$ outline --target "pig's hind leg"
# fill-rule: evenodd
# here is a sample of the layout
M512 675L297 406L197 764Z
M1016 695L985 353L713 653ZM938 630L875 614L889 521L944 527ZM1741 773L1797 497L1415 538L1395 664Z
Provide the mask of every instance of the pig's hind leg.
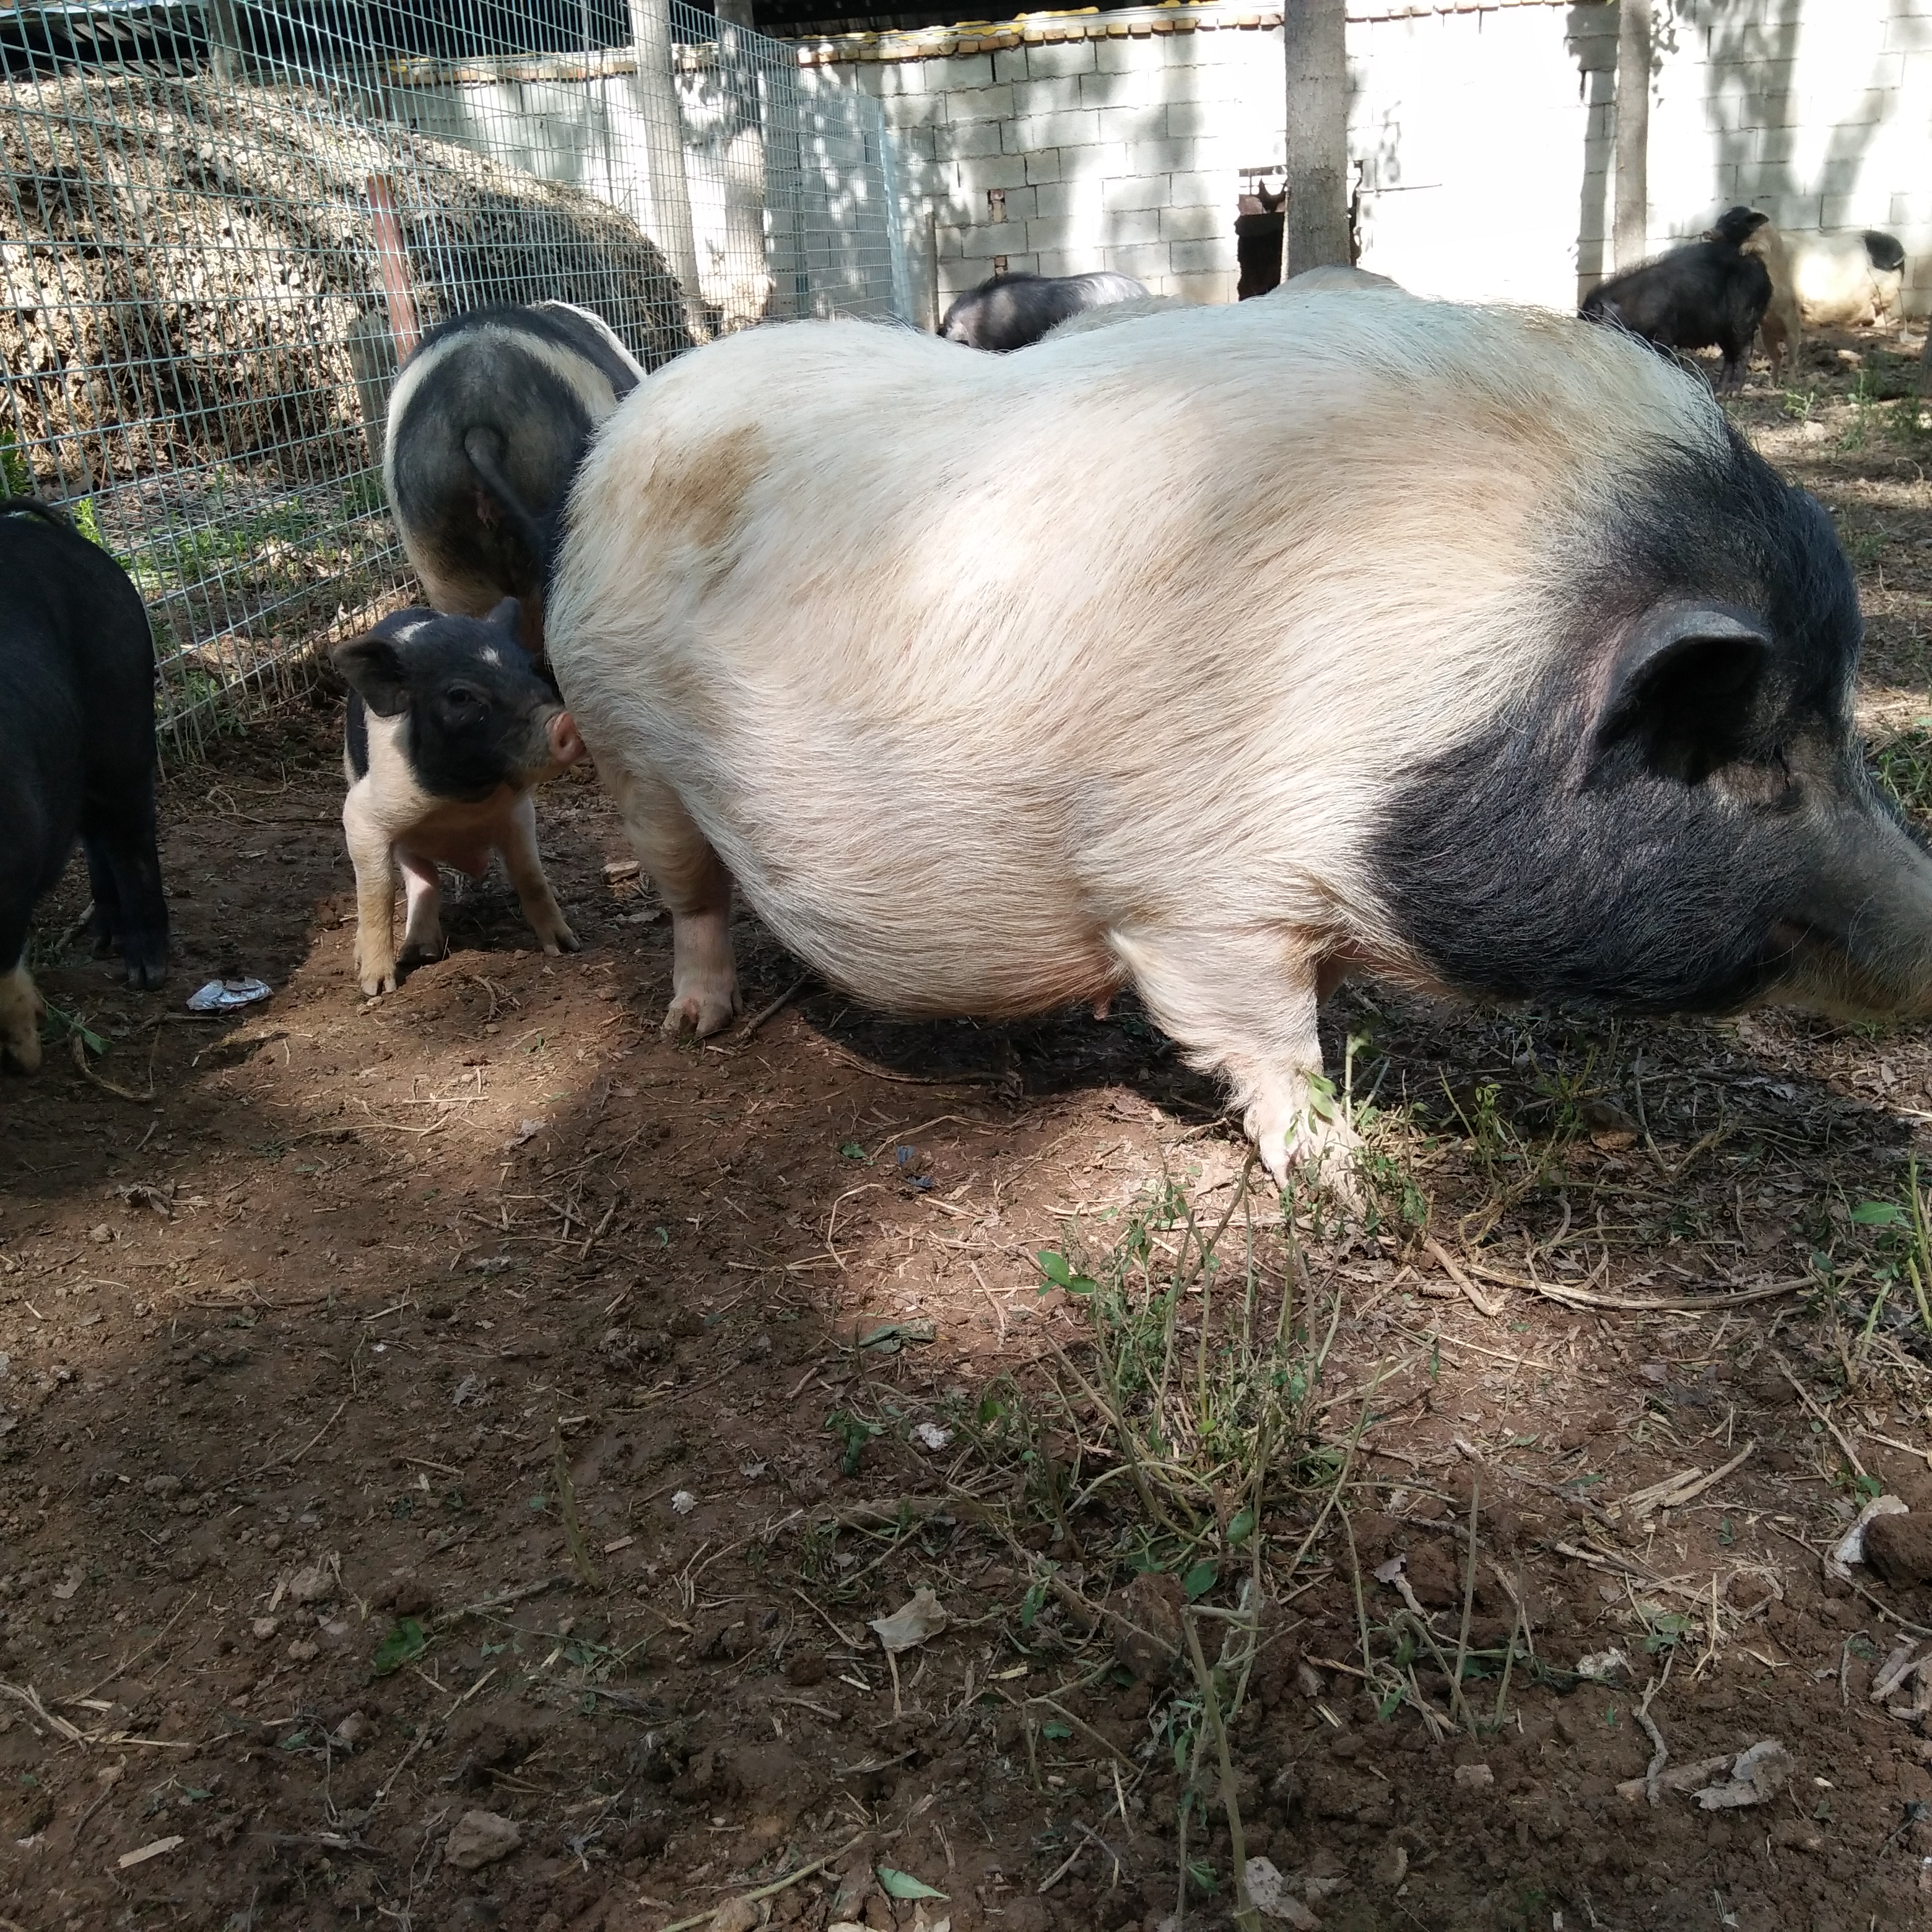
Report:
M168 916L158 859L152 782L144 777L131 797L119 802L116 810L82 826L82 837L94 902L97 955L121 953L128 985L144 988L159 986L166 975L168 949Z
M1346 1194L1352 1184L1354 1136L1336 1109L1324 1072L1316 1016L1325 977L1319 947L1298 944L1294 934L1276 930L1237 928L1112 931L1107 938L1155 1023L1180 1046L1190 1065L1222 1076L1264 1166L1278 1184L1286 1184L1292 1166Z
M536 842L535 806L531 793L524 792L511 811L500 847L507 872L525 916L547 953L572 952L580 950L580 944L559 908L542 868Z
M731 878L674 791L656 772L646 766L640 770L616 768L601 772L616 801L634 853L673 917L673 992L662 1028L669 1034L690 1032L700 1038L721 1030L742 1009L730 932L732 890Z

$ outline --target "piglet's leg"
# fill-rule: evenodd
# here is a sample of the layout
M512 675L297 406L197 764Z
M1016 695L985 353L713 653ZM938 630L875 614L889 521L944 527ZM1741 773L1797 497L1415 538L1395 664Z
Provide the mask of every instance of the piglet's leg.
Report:
M526 790L519 796L508 816L500 847L509 877L526 918L548 954L578 951L579 942L563 917L549 886L537 850L534 797Z
M673 916L673 990L663 1028L673 1035L688 1030L701 1037L721 1030L742 1010L730 933L732 887L730 876L673 790L655 772L647 769L600 772L616 798L634 852Z
M29 1073L38 1070L43 1055L38 1030L44 1004L22 958L0 978L0 1063L10 1064Z
M1190 1064L1225 1077L1264 1165L1278 1184L1286 1184L1292 1165L1346 1192L1352 1178L1353 1134L1310 1083L1323 1072L1316 1017L1323 973L1318 950L1287 932L1233 928L1114 930L1108 940L1155 1022L1181 1047Z
M402 870L406 901L405 930L399 958L400 963L406 964L440 959L447 947L440 921L440 882L436 861L399 848L397 854Z
M355 970L361 991L370 996L395 990L397 982L393 925L394 850L388 834L380 826L359 788L352 789L345 802L343 815L346 843L356 876L358 917Z

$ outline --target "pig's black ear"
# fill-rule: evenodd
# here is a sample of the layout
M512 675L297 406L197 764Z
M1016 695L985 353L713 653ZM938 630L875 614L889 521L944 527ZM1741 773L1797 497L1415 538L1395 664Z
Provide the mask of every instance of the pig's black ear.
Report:
M1761 737L1773 644L1759 620L1736 608L1675 602L1656 607L1637 622L1618 653L1593 736L1591 779L1604 780L1633 752L1642 770L1688 784L1701 783L1715 770L1747 753Z
M520 638L520 607L518 598L509 597L502 600L490 611L485 621L493 627L506 632L514 639Z
M399 716L407 708L408 698L406 676L400 656L392 640L374 632L337 646L331 656L337 669L373 712L386 718Z

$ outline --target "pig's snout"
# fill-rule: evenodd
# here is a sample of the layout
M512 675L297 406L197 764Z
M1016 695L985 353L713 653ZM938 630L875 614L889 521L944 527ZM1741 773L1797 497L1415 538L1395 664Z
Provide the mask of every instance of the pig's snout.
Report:
M559 767L568 766L586 756L586 748L570 712L566 710L551 716L546 729L547 742L550 754Z

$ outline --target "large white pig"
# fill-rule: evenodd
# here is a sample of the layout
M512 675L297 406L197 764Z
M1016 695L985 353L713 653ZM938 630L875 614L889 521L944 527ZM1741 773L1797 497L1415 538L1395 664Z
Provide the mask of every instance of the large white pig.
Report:
M549 644L564 694L675 922L670 1028L720 1029L740 1006L728 926L734 884L789 949L861 1000L904 1015L1020 1016L1131 986L1193 1063L1224 1076L1272 1174L1322 1144L1310 1106L1319 995L1350 969L1473 995L1582 1000L1628 1010L1723 1009L1774 994L1859 1010L1925 1006L1932 952L1932 865L1867 776L1850 718L1861 624L1851 575L1826 516L1732 433L1704 382L1622 332L1544 313L1452 305L1332 279L1256 302L1156 314L998 358L854 321L767 327L708 346L650 376L604 428L572 488L552 586Z

